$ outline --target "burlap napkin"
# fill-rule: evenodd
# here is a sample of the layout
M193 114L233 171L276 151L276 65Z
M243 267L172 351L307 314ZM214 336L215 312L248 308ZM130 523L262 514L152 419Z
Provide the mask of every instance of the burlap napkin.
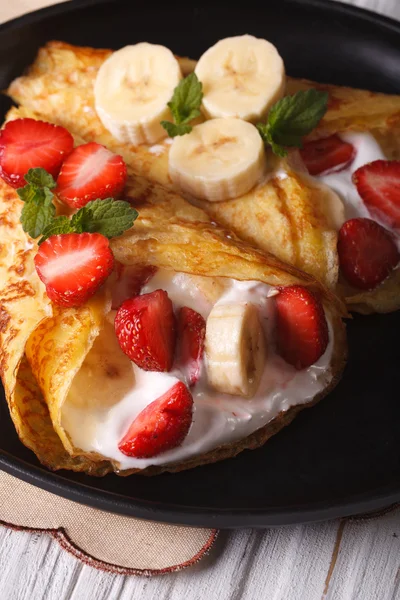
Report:
M30 531L44 531L51 535L63 548L85 563L102 570L122 574L131 574L150 575L167 573L188 567L196 563L209 551L217 536L216 530L169 525L120 516L84 506L57 496L13 477L5 472L0 471L0 524L15 529L22 529Z

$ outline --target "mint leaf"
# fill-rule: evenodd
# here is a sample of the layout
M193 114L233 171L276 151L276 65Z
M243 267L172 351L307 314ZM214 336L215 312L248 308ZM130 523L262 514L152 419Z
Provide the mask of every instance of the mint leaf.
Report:
M34 186L28 184L23 187L16 190L18 195L22 201L26 202L35 201L35 203L38 203L42 197L41 190L39 190Z
M20 218L24 231L28 233L32 238L37 238L50 223L53 219L55 214L55 207L53 204L53 193L50 188L54 188L56 184L52 176L41 168L30 169L25 176L27 183L23 188L16 189L20 198L24 203Z
M285 147L302 147L302 138L310 133L317 125L327 110L328 94L312 88L312 89L297 92L294 96L287 96L283 98L274 105L269 112L267 122L257 124L257 127L263 140L266 145L271 145L273 152L279 156L286 156L287 152Z
M20 220L22 224L23 230L33 238L37 238L52 221L55 214L55 208L53 204L43 203L39 204L32 200L25 203L22 209Z
M58 216L51 220L47 226L41 232L42 236L38 243L39 245L45 241L49 236L55 235L69 233L73 232L70 222L69 218L66 216Z
M52 175L47 172L42 168L30 168L24 178L26 182L40 188L48 187L46 188L52 189L56 187L56 183Z
M287 156L287 150L283 147L276 144L272 138L269 125L268 124L258 123L257 128L266 146L270 145L274 153L278 156L283 157Z
M131 228L139 213L127 202L109 198L102 200L98 199L89 203L74 214L70 220L67 216L55 216L56 209L53 203L54 193L50 190L57 185L52 176L42 168L29 169L25 177L27 185L17 190L18 195L24 203L21 213L20 220L24 231L34 238L41 236L39 244L43 243L46 239L53 235L69 233L97 232L109 238L121 235L126 230Z
M187 123L200 115L200 108L203 96L202 89L202 83L198 80L197 75L193 72L183 79L180 82L174 91L172 99L168 104L176 124L180 124Z
M108 238L119 236L126 230L131 228L139 213L126 201L114 200L111 197L103 200L96 200L89 203L72 216L71 221L71 226L72 230L78 233L84 232L99 233Z
M80 209L77 212L71 216L70 226L75 233L82 233L86 231L85 226L85 216L87 211L85 211L85 207L84 207Z
M203 96L202 88L202 84L198 79L196 73L191 73L186 78L182 79L174 91L172 99L168 104L174 120L174 124L168 121L162 121L161 124L167 132L170 137L174 137L177 135L183 135L190 132L193 129L187 124L191 121L201 115L200 108Z
M184 135L191 132L193 127L187 124L183 124L177 125L171 122L167 121L161 121L161 124L167 132L169 137L173 138L177 136Z

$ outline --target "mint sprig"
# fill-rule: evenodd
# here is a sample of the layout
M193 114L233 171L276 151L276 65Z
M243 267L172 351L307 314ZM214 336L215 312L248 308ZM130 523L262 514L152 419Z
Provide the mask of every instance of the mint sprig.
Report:
M39 244L43 243L47 238L53 235L69 233L99 233L109 238L118 236L131 227L139 214L128 202L111 198L99 199L90 202L73 214L71 218L64 216L55 216L56 211L53 201L54 195L51 190L56 186L54 179L43 169L29 169L25 178L27 185L17 190L18 195L24 203L20 219L24 230L34 239L40 236Z
M287 155L286 147L302 147L302 138L310 133L318 124L324 115L327 109L328 99L328 93L319 91L313 88L305 91L300 91L292 96L286 96L273 105L269 112L266 123L258 123L257 128L265 144L271 146L273 152L278 156L283 157Z
M161 121L161 124L167 132L170 137L180 136L192 132L192 127L189 122L201 115L200 108L203 96L202 88L202 84L198 79L196 73L191 73L186 78L182 79L174 91L172 99L168 104L175 122L165 121Z
M72 215L71 220L64 216L55 217L52 222L43 229L39 245L52 235L67 233L99 233L108 238L116 237L122 234L126 230L131 228L139 213L126 201L116 200L112 198L108 198L103 200L100 199L90 202Z
M21 221L24 231L28 233L32 238L37 238L45 228L49 225L54 218L55 214L55 207L53 203L54 194L51 190L56 186L56 183L51 175L41 168L30 169L24 177L28 184L23 187L17 189L17 193L24 204L21 214Z
M112 198L106 198L108 199L91 201L72 216L71 225L76 232L96 232L101 234L108 238L117 237L132 226L139 213L126 201L116 200Z
M53 189L56 187L56 183L52 175L42 168L30 168L24 178L27 183L40 188L44 188Z

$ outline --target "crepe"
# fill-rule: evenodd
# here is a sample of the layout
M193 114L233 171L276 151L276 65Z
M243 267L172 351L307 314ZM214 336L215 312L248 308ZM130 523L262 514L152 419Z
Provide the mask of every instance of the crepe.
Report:
M1 232L3 241L0 273L1 301L1 323L0 338L2 377L11 415L22 442L35 452L41 462L52 469L65 468L100 476L112 470L124 475L135 471L119 471L119 465L99 454L84 451L74 445L62 422L62 408L74 378L81 372L84 362L103 328L108 326L107 315L111 307L110 292L111 280L86 304L79 308L61 308L50 304L34 268L33 260L37 247L22 230L19 220L22 203L13 189L0 181ZM144 179L130 174L125 195L140 212L133 228L110 242L116 259L124 264L150 265L207 277L229 277L239 280L257 280L275 286L299 283L314 290L322 299L331 323L334 339L329 381L325 388L307 404L294 406L274 419L262 428L238 442L228 444L187 461L139 470L145 474L154 474L164 470L175 471L234 456L242 450L259 446L293 419L301 409L316 402L336 384L344 367L346 352L345 334L341 318L345 310L340 301L310 276L282 263L274 256L251 248L227 231L214 224L205 212L189 204L178 195ZM107 366L97 366L96 383L100 388L118 384L118 370L112 369L113 353L108 351Z
M21 441L34 452L42 463L50 468L66 468L96 474L103 474L110 469L103 461L82 460L80 456L72 457L65 450L53 427L48 408L25 355L26 345L31 335L39 325L53 320L53 308L45 292L44 286L37 276L33 261L38 246L23 232L19 219L21 209L23 204L13 189L0 180L0 233L1 239L0 262L0 372L11 416Z
M258 248L272 252L282 260L310 273L327 286L344 295L351 310L367 313L374 312L390 312L400 307L400 283L397 271L372 292L361 292L341 281L338 285L337 229L329 204L325 202L326 189L301 173L298 168L298 151L290 151L288 160L281 161L277 173L240 198L223 202L210 202L191 199L221 225L232 230L242 239ZM99 67L110 54L110 50L76 47L60 42L51 42L39 50L36 60L25 75L16 79L9 87L8 94L26 109L34 111L45 119L64 126L86 140L96 140L123 156L134 172L173 190L173 185L168 173L168 141L150 147L128 145L117 141L103 126L98 118L94 107L93 86ZM377 139L388 158L392 159L400 157L400 97L295 79L287 77L287 93L291 94L312 87L329 93L328 111L309 139L322 137L347 130L370 131ZM193 60L179 58L184 76L192 71L197 63ZM276 166L276 159L269 153L270 173Z
M281 169L288 173L285 178L275 177L268 179L255 190L235 200L219 203L197 202L217 223L232 230L244 240L261 249L272 252L282 260L309 272L330 288L335 288L338 276L338 263L336 249L336 233L332 227L330 215L321 201L315 185L311 185L285 161ZM111 51L76 47L58 42L51 42L39 51L37 59L26 76L19 78L12 83L8 91L9 95L25 109L32 110L45 119L64 126L72 133L85 139L100 142L121 155L134 172L173 190L168 173L168 144L158 144L152 147L144 146L131 146L118 142L104 127L98 118L94 107L93 86L98 69ZM195 63L187 59L180 59L184 74L193 70ZM272 153L269 160L271 170L275 165Z

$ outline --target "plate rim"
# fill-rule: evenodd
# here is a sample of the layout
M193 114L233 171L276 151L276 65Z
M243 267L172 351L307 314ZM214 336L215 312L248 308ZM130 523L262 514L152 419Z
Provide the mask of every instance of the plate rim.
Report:
M282 3L299 5L309 7L316 10L321 10L348 16L361 18L364 21L370 22L374 25L380 25L387 29L393 30L395 33L400 34L400 22L385 15L355 5L345 4L340 0L281 0ZM31 11L6 21L0 24L0 35L5 31L31 24L49 17L73 11L78 11L92 6L93 7L100 4L112 4L113 0L63 0L62 2Z
M294 505L290 508L280 509L276 507L257 509L226 509L183 506L131 499L114 492L94 489L87 484L64 479L61 472L55 472L40 466L33 465L0 449L0 470L56 495L78 503L108 512L141 519L182 525L226 529L257 528L278 527L288 525L311 523L346 517L367 516L371 513L393 506L400 505L400 488L394 489L390 486L379 488L365 499L365 494L353 494L347 502L317 502L305 505Z
M228 509L182 506L174 504L165 504L129 498L109 491L94 489L89 485L63 478L62 472L54 472L44 467L34 465L0 448L0 469L18 478L45 490L73 501L113 513L143 519L191 526L212 527L231 529L251 527L261 528L321 521L354 515L365 514L400 503L400 486L389 485L372 490L366 499L365 494L353 494L345 501L308 503L307 505L295 505L281 509L277 507L257 509ZM339 16L358 18L373 25L393 32L400 36L400 22L388 17L363 8L331 0L280 0L285 3L323 11ZM66 0L66 1L30 12L0 24L0 36L6 32L39 22L47 18L92 7L101 4L111 4L114 0Z

